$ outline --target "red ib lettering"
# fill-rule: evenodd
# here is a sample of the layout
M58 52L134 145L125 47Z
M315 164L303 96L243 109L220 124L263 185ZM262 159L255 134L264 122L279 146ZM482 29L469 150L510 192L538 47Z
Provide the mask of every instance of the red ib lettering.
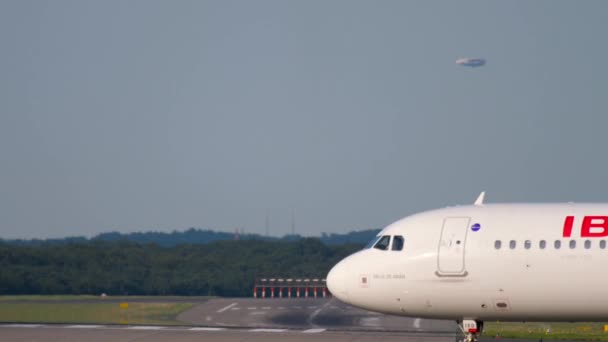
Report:
M574 219L574 216L567 216L565 219L563 229L563 237L571 237Z
M581 228L581 237L604 237L608 236L608 216L585 216Z

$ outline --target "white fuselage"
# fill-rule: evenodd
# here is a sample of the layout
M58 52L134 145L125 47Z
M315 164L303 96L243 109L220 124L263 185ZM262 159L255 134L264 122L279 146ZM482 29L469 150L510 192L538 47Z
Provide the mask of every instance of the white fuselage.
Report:
M453 207L416 214L389 225L378 236L391 236L388 251L370 247L345 258L329 272L327 279L329 290L341 300L355 306L380 312L408 316L447 319L534 321L544 320L561 321L605 321L608 317L608 246L608 204L497 204ZM396 235L404 238L403 249L398 251L391 250Z

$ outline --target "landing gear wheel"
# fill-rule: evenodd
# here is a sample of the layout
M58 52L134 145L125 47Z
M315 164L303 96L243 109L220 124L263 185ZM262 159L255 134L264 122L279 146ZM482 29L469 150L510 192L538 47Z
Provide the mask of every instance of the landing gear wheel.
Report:
M462 333L462 336L457 336L456 342L477 342L479 337L483 330L483 321L467 320L463 320L457 322L460 329Z

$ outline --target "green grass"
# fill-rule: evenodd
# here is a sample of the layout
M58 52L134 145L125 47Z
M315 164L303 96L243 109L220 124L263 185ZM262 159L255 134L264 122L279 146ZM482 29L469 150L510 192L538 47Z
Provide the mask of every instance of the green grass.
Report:
M519 338L553 340L560 340L564 339L569 340L602 341L608 341L608 332L604 332L604 327L607 323L552 323L548 322L540 323L489 322L486 322L484 328L484 336L490 337Z
M71 323L104 324L146 324L169 325L181 325L185 324L176 320L178 314L190 308L196 304L183 302L175 303L152 302L138 303L128 303L128 308L121 307L120 303L71 303L67 302L49 303L24 302L20 303L0 303L0 322L41 323Z
M102 302L111 300L112 301L122 300L125 301L143 299L147 300L152 299L158 302L169 301L177 299L187 302L201 302L215 297L205 296L110 296L104 297L93 295L6 295L4 296L0 296L0 303L10 301L28 302L45 301L45 302L52 301L62 302L77 301L98 301Z
M42 301L40 300L49 301L59 301L82 300L93 300L101 298L100 296L86 295L13 295L11 296L0 296L0 304L4 301Z

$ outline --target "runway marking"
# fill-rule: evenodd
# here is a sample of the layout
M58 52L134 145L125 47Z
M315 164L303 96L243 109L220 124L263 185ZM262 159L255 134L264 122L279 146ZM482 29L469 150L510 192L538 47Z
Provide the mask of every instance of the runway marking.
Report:
M220 322L216 322L216 325L224 326L229 327L237 327L237 325L235 324L224 323Z
M284 332L288 330L286 329L273 329L263 328L259 328L257 329L252 329L248 331L253 332Z
M379 326L379 318L375 317L365 317L367 318L362 318L360 321L361 325L366 327L375 326Z
M261 307L262 310L269 310L272 308L270 307Z
M237 311L241 309L238 307L234 307L229 310L233 311Z
M69 326L65 326L65 328L81 329L96 328L100 328L104 326L98 325L71 325Z
M300 306L294 306L291 308L298 309L302 309L302 307Z
M264 311L253 311L255 312L251 312L250 315L263 315L267 313Z
M218 310L217 309L217 313L221 313L228 310L233 307L238 305L238 303L234 302L236 303L233 303L225 307Z
M313 322L317 315L331 303L331 301L323 305L322 307L317 309L313 312L311 314L308 318L307 321L312 327L313 329L317 329L319 327Z
M247 310L255 310L258 308L256 307L248 307Z
M318 307L316 306L308 306L308 309L315 309Z
M286 308L284 307L278 307L279 310L283 310Z
M419 329L420 329L420 324L421 320L420 318L416 318L413 323L414 328Z
M194 328L191 328L187 330L194 331L222 331L226 330L226 328L210 327L198 327Z
M21 328L35 328L42 327L45 325L37 324L2 324L0 327L4 327Z
M0 329L13 327L19 329L33 329L33 331L40 327L48 329L68 329L76 327L91 328L91 331L120 330L161 330L166 332L170 331L175 332L186 332L190 331L190 333L200 332L200 337L204 338L205 331L212 335L213 332L228 331L237 332L239 331L243 333L248 332L271 333L300 334L298 333L307 334L324 333L327 329L319 327L305 330L293 329L250 328L248 331L243 328L217 327L174 327L152 326L129 326L107 325L70 325L72 326L64 325L34 324L0 324ZM453 332L438 331L434 332L423 332L419 331L418 334L426 335L430 333L430 336L447 336L447 334L453 335ZM283 334L280 336L288 336ZM405 334L412 335L407 333L403 332Z

